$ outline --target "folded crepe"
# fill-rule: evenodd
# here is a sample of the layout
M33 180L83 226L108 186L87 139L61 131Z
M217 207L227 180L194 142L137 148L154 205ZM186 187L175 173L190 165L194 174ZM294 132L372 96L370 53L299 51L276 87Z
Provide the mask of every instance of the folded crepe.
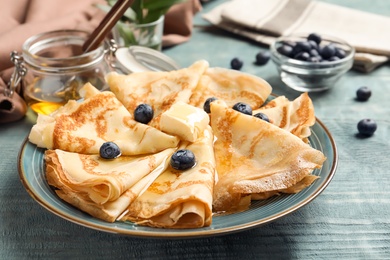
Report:
M152 155L142 156L122 156L113 160L107 160L102 158L98 155L90 155L67 152L60 150L46 150L45 154L46 170L46 177L48 184L56 188L56 192L60 198L95 217L111 222L113 222L139 194L149 184L166 168L166 161L174 151L176 149L172 148ZM141 189L137 186L142 185Z
M305 176L302 180L291 186L285 189L276 190L263 192L259 193L253 193L248 196L248 199L253 200L264 200L276 195L280 195L281 193L292 194L297 193L301 191L305 188L311 185L315 180L319 178L318 176L309 174L311 175L309 175Z
M170 148L176 147L179 141L177 137L166 134L150 126L135 121L127 110L111 91L99 92L91 84L86 84L81 92L86 94L85 99L80 102L72 100L50 115L38 115L37 123L33 127L29 136L29 141L40 147L50 149L60 149L65 151L88 154L99 154L99 149L104 142L111 141L117 144L121 150L122 155L133 155L153 153Z
M198 85L191 97L189 103L197 107L202 107L207 98L214 97L224 101L230 107L239 102L243 102L249 105L254 109L260 107L266 100L271 93L272 87L264 80L253 75L234 70L222 68L208 68L201 77Z
M252 116L243 114L227 107L220 102L211 102L211 124L216 140L214 144L215 157L217 168L218 180L214 188L213 206L215 211L233 211L243 209L249 206L251 194L258 194L280 191L295 185L311 174L314 169L322 167L325 157L323 153L311 147L296 136L270 123Z
M181 145L182 149L189 149L194 153L196 160L196 164L193 168L183 171L176 170L171 167L169 167L156 179L148 189L131 204L121 219L122 220L129 220L141 225L146 225L154 227L173 228L196 228L210 225L212 221L212 195L214 180L215 165L213 147L213 136L210 125L204 131L202 136L194 142Z
M209 65L207 61L202 60L196 62L187 68L168 72L160 72L150 71L133 73L129 75L121 75L114 72L110 73L106 76L106 80L111 90L124 105L128 110L132 116L134 111L137 106L143 103L148 104L153 107L154 117L148 125L157 126L161 113L169 109L171 105L179 101L188 103L189 99L198 83L201 76Z
M310 127L314 125L316 119L315 118L314 107L308 93L302 93L299 97L292 101L288 100L285 96L280 96L274 99L269 102L264 106L253 111L253 115L260 112L267 115L271 123L279 127L288 131L302 139L303 141L308 142L308 138L311 133Z

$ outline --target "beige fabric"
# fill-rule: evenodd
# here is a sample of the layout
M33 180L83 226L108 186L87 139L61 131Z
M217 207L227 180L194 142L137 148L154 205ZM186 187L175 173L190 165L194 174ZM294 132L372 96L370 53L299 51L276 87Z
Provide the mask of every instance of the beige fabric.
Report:
M193 18L195 14L199 12L202 8L201 4L199 0L188 0L183 3L177 4L171 7L165 16L164 22L164 26L163 45L165 47L176 45L185 42L189 40L191 36L193 28Z
M21 51L22 45L26 39L39 33L55 30L66 29L77 29L91 31L99 24L104 15L98 8L93 7L93 3L104 3L104 0L53 0L49 1L45 0L14 0L11 5L9 0L0 0L0 17L2 17L0 24L0 71L13 66L9 59L9 53L14 50Z
M0 0L0 67L0 107L0 124L21 119L25 115L27 108L22 95L22 89L17 89L12 98L4 97L2 89L6 87L13 70L13 65L10 59L10 53L14 50L21 52L22 46L26 39L34 35L48 31L64 29L77 29L91 31L97 26L105 14L98 9L93 7L93 3L99 2L104 3L104 0L85 0L81 1L77 0L15 0L11 2L8 0Z
M264 44L270 45L276 37L293 33L309 33L314 32L325 35L331 35L345 40L355 47L357 51L355 68L365 72L369 72L388 60L390 53L390 47L388 43L390 40L390 33L388 29L390 26L390 19L387 17L352 9L332 4L312 0L276 0L272 1L264 0L233 0L222 4L203 16L206 19L215 25L237 34L244 36Z

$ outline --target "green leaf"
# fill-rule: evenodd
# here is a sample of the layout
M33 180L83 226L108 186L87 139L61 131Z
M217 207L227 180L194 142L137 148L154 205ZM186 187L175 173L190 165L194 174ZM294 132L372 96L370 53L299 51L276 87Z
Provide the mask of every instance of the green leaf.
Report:
M144 23L149 23L158 20L162 15L166 14L169 9L175 4L177 4L185 1L183 0L166 0L156 1L148 0L150 1L145 1L145 6L148 11L144 19Z
M135 0L129 9L126 11L120 21L124 21L135 22L141 24L153 22L159 19L163 15L165 15L169 8L176 4L181 3L187 0ZM97 6L101 9L107 12L110 10L110 7L98 4ZM118 0L106 0L109 6L113 6Z
M132 5L131 8L136 14L137 18L136 20L138 23L142 23L143 19L143 0L135 0Z
M153 13L149 13L144 17L143 22L144 24L149 23L156 21L160 18L162 14L159 11L158 13L154 12Z
M120 34L124 41L124 45L127 46L131 45L135 45L137 44L137 40L135 38L133 33L130 28L125 25L124 23L120 22L119 21L117 26L119 34Z
M132 21L136 21L137 19L137 13L133 10L130 8L126 10L123 16L127 18L128 20Z

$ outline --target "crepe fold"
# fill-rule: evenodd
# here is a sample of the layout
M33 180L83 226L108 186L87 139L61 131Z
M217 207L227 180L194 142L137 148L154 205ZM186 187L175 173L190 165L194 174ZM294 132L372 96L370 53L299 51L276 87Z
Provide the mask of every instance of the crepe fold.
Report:
M236 102L243 102L249 105L254 109L256 109L262 105L266 101L272 90L272 87L263 79L253 75L230 69L215 67L217 68L208 68L202 75L197 86L190 99L189 104L202 108L207 98L214 97L225 102L228 106L232 107Z
M99 155L90 155L67 152L60 150L46 150L45 154L46 168L46 178L49 184L58 189L56 192L60 197L69 203L94 216L108 221L113 222L123 211L139 194L144 189L166 168L166 161L174 151L176 149L172 148L152 155L142 156L124 156L111 160L102 159Z
M214 188L213 208L217 211L232 211L249 206L251 193L256 195L252 198L265 198L280 192L286 191L296 185L300 190L315 181L316 175L305 180L306 176L310 176L314 169L322 167L325 157L322 152L311 147L293 134L265 121L252 116L243 114L227 107L220 102L212 102L211 107L211 125L216 138L214 147L218 179ZM304 185L299 186L301 180Z
M272 91L272 87L262 78L235 70L222 68L210 68L208 62L201 60L195 62L187 68L168 72L157 72L153 71L133 73L129 75L121 75L117 73L110 73L105 77L111 90L130 112L131 114L139 104L144 103L151 105L154 111L154 119L148 124L160 129L160 120L161 114L168 110L172 105L179 102L183 102L202 109L205 102L208 98L213 97L222 100L231 106L240 101L245 103L256 109L263 105Z
M179 141L178 137L166 134L157 129L147 125L136 122L127 110L112 92L107 91L103 92L98 92L91 84L86 84L82 92L86 93L86 97L83 101L79 102L72 100L50 115L38 115L37 123L33 127L29 136L29 141L35 144L39 147L50 149L60 149L66 151L87 154L99 154L99 150L102 144L108 141L114 142L120 147L122 155L135 155L153 153L170 148L176 147Z
M314 125L316 120L315 117L314 107L310 98L307 92L302 94L292 101L288 100L285 96L279 96L274 99L270 101L265 105L253 111L253 115L260 112L267 115L271 123L277 126L282 129L286 130L297 136L304 141L308 143L308 138L311 134L310 127Z
M127 75L121 75L114 72L110 73L106 76L106 80L111 90L130 112L132 114L136 107L143 103L149 104L154 109L154 117L148 125L157 126L161 113L169 109L171 105L179 101L188 103L189 99L198 83L201 76L209 65L207 61L201 60L196 62L187 68L166 72L161 72L151 71L134 73Z
M182 149L189 149L194 153L196 160L196 164L193 168L183 171L176 170L171 167L169 167L156 179L148 189L131 204L121 219L124 220L129 220L141 225L146 225L154 227L173 228L194 228L208 226L212 223L212 194L214 183L215 164L213 146L213 136L210 125L204 131L202 136L192 143L185 142L179 147Z

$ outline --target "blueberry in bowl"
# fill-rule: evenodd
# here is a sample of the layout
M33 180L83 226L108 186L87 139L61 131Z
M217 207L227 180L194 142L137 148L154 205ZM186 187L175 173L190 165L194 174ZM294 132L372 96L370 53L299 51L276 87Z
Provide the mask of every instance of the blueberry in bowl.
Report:
M274 41L270 46L271 60L275 63L282 81L289 87L298 91L307 92L323 91L332 88L341 77L352 67L355 50L352 46L343 40L335 37L313 33L307 34L296 34L287 36L283 36Z

